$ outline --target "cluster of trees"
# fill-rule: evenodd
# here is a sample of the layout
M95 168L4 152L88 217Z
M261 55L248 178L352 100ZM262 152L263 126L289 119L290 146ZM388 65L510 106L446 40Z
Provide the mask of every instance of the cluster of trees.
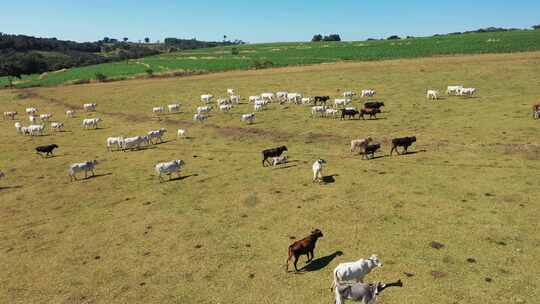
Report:
M238 40L230 41L225 39L221 42L214 42L200 41L195 38L190 39L170 38L165 38L164 43L166 47L173 48L180 50L206 48L231 45L237 45L246 44L242 40Z
M341 41L341 38L339 34L332 34L325 36L320 35L322 34L317 34L313 36L312 41L312 42L329 41Z

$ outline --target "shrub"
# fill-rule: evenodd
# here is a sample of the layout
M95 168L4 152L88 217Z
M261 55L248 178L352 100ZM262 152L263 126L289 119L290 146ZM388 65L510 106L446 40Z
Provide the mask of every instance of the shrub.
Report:
M107 80L107 76L99 72L95 73L95 79L99 82L105 82Z
M232 48L231 50L231 54L234 55L239 55L240 53L239 49L237 48Z
M311 41L314 42L319 42L323 40L323 36L321 34L318 34L314 35Z
M396 35L393 35L389 37L388 36L387 40L397 40L401 39L400 37Z
M146 73L148 77L152 77L154 75L154 71L150 68L149 68L145 70L145 74Z
M251 66L249 67L256 69L263 69L272 67L274 64L272 61L268 60L262 61L258 60L254 60L251 64Z

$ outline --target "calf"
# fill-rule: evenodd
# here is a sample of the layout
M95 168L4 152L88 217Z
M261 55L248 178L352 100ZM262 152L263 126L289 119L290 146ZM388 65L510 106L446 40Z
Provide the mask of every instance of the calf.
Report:
M277 157L273 157L272 160L272 166L276 166L282 164L286 164L288 160L287 157L288 156L281 156Z
M366 147L363 154L363 159L369 159L368 156L370 153L372 160L374 157L374 153L378 150L380 149L380 144L373 144L366 146Z
M309 263L313 259L314 255L313 253L315 248L316 243L319 237L323 237L322 231L318 229L314 229L308 237L302 239L295 242L289 246L288 251L288 258L286 262L286 271L288 271L288 266L289 262L294 255L294 262L293 262L295 270L298 271L297 264L298 260L301 255L307 255L308 261Z
M73 110L67 110L66 112L66 116L70 118L73 118L75 115L75 111Z
M360 115L364 120L364 115L369 115L370 119L374 118L377 119L376 115L377 113L381 113L380 109L371 109L365 108L360 110Z
M439 99L439 95L440 95L438 90L430 90L432 89L428 90L427 89L426 98L431 100L431 99L435 100Z
M376 101L372 102L368 102L364 103L364 108L369 109L379 109L384 106L385 106L384 102L379 102Z
M346 117L344 116L348 116L349 119L353 118L357 115L361 113L355 109L342 109L341 112L341 120L342 120Z
M255 113L251 113L247 114L242 114L241 119L241 121L248 123L246 124L250 124L254 123L255 119Z
M285 146L281 146L273 148L263 150L262 153L263 158L262 163L263 167L265 167L265 164L269 158L277 157L281 156L283 152L288 151L287 147Z
M407 151L408 147L412 145L416 140L416 136L411 136L413 137L394 138L392 141L391 156L394 150L399 154L397 155L407 153ZM400 153L397 148L398 147L403 147L404 149L404 153Z
M187 131L184 129L178 129L177 132L177 138L179 137L186 138Z
M56 148L58 148L58 145L54 144L48 144L50 145L39 146L35 148L37 154L38 154L43 157L44 156L40 153L46 153L45 156L46 157L50 155L53 155L53 150Z
M398 280L397 282L385 284L380 282L367 284L363 283L358 283L351 285L339 285L335 287L335 304L343 304L345 299L350 300L364 304L375 304L378 296L385 289L391 287L402 287L403 285L402 281Z
M353 152L357 150L359 148L361 148L361 152L365 153L365 150L366 148L372 140L372 138L370 137L366 137L368 138L352 140L351 142L351 146L350 151Z
M196 121L203 122L201 121L207 120L208 116L201 114L196 114L193 116L193 120Z

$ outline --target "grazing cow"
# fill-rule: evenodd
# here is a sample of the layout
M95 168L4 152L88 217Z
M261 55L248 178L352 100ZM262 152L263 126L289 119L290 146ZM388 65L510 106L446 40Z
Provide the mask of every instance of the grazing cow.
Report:
M476 88L462 88L458 91L458 95L461 96L465 96L472 97L476 92Z
M43 135L44 129L45 131L45 126L43 125L30 125L25 129L24 133L26 134L26 133L32 136L39 136Z
M172 113L176 113L180 111L180 104L169 104L168 107L169 112Z
M83 109L87 111L94 111L96 110L97 104L95 103L87 103L83 105Z
M29 121L32 123L36 123L38 120L38 116L32 115L29 116Z
M178 129L177 134L177 138L179 137L186 138L187 132L185 129Z
M536 119L540 118L540 103L536 103L538 104L533 104L532 108L533 118Z
M26 110L25 110L28 115L35 115L37 112L38 111L37 108L31 107L30 108L26 108Z
M287 96L287 101L290 102L295 103L297 104L301 102L302 98L303 97L301 93L289 93Z
M364 304L375 304L377 299L378 295L382 293L384 289L391 287L402 287L403 285L402 281L398 280L397 282L385 284L380 282L367 284L365 283L358 283L351 285L337 285L335 288L335 304L343 304L345 300L350 300Z
M324 116L326 111L326 107L324 106L315 106L311 108L311 113L312 117L313 117L317 116L315 115Z
M374 269L378 267L382 267L382 264L379 259L377 255L373 254L369 258L365 259L361 259L357 261L353 262L341 263L334 269L333 274L333 281L331 289L335 286L349 283L353 282L355 283L359 282L363 282L364 277L368 274Z
M50 126L52 127L50 128L56 131L63 131L64 129L64 123L60 122L51 122Z
M201 101L203 102L210 103L214 96L210 94L204 94L202 95L201 96Z
M217 101L217 105L219 106L224 105L228 105L232 104L231 100L227 98L219 98Z
M459 94L459 92L463 87L463 85L456 85L454 86L448 86L447 89L447 95L455 95Z
M93 161L88 161L81 163L75 163L71 165L70 166L68 171L69 173L70 179L71 181L76 180L77 180L76 173L84 171L86 180L88 171L92 172L92 176L94 176L94 169L97 164L98 164L97 160L91 160Z
M161 183L163 181L162 174L166 174L169 176L169 180L171 180L171 177L173 173L177 173L179 178L180 176L180 168L186 163L182 160L174 160L172 161L159 163L155 165L155 171Z
M369 145L365 148L362 159L369 159L368 155L371 154L371 157L373 160L375 152L380 149L381 145L379 144L371 144L373 145Z
M384 102L380 102L375 101L371 102L368 102L364 103L364 108L369 109L380 109L380 108L385 106Z
M252 103L258 100L262 100L263 99L259 96L250 96L248 100L249 100L250 103Z
M208 119L208 116L207 116L203 114L195 114L193 117L193 119L194 121L203 122L203 121Z
M265 106L262 104L255 103L254 106L254 111L261 111L265 109Z
M4 112L3 115L4 119L11 118L9 119L14 120L16 115L19 114L15 111L6 111L8 112Z
M351 146L350 151L353 152L359 149L360 152L365 153L365 148L370 144L368 143L372 142L372 138L370 137L366 137L368 138L352 140L351 142Z
M201 106L197 107L197 114L209 113L212 109L212 106Z
M413 137L394 138L392 141L391 156L394 150L399 154L397 155L407 153L407 151L408 147L412 145L416 140L416 136L411 136ZM400 153L397 148L398 147L402 147L404 148L404 152Z
M281 91L276 93L276 98L280 100L281 101L286 101L288 97L289 92Z
M369 115L370 119L374 118L377 119L376 115L377 113L381 113L381 110L379 109L368 109L364 108L360 110L360 115L364 120L364 115Z
M262 150L262 158L263 156L262 163L263 167L265 167L265 165L269 158L277 157L281 156L283 152L288 151L287 147L285 146L280 146L278 147Z
M341 109L341 119L342 121L345 117L346 115L349 119L354 118L355 118L356 115L361 114L355 109L348 108L346 109Z
M133 137L129 137L122 140L121 142L122 149L125 153L126 150L130 150L139 149L142 144L148 142L148 136L137 136Z
M312 104L314 101L315 100L311 97L304 97L301 99L301 103L304 105Z
M312 166L313 174L313 182L317 182L315 181L321 182L323 181L323 177L322 170L324 164L326 164L326 161L322 159L317 159Z
M334 107L336 108L340 106L346 106L350 104L351 103L351 99L335 99L334 103Z
M273 93L263 93L259 96L261 96L261 99L269 101L273 101L274 97L275 99L275 94Z
M326 105L326 102L331 99L330 98L329 96L315 96L314 99L315 106L319 101L322 104Z
M163 111L165 111L163 106L158 106L160 107L153 107L152 112L155 114L160 114L165 112Z
M438 90L434 90L430 89L431 90L427 90L426 98L430 100L438 100L440 95Z
M272 160L272 166L276 166L282 164L286 164L288 160L287 156L280 156L278 157L273 157Z
M107 140L107 150L109 151L113 151L113 147L116 146L118 150L122 149L122 147L124 143L124 139L121 135L120 137L108 137Z
M231 103L236 104L240 103L241 97L238 95L231 95L230 98L230 102L233 102Z
M356 92L352 91L347 91L343 93L343 97L348 98L352 98L357 95Z
M84 119L82 124L84 128L84 129L88 129L88 128L92 127L96 129L98 128L98 123L102 121L100 118L91 118L89 119Z
M66 112L66 116L69 118L73 118L75 115L75 110L67 110Z
M48 144L50 145L39 146L35 148L37 154L38 154L43 157L44 156L40 153L46 153L45 156L46 157L50 155L53 155L53 150L56 148L58 148L58 145L54 144Z
M326 117L331 117L335 119L335 117L336 119L339 111L336 109L328 108L330 109L326 109L325 114Z
M232 109L232 105L228 104L224 104L226 105L220 105L219 107L220 111L227 112L231 110Z
M52 114L46 113L44 114L42 114L39 116L42 121L48 121L52 116Z
M235 95L235 90L233 89L229 89L231 88L227 89L227 94L231 96L234 95Z
M147 133L148 138L150 143L154 144L153 139L159 139L159 142L162 143L163 141L163 136L167 130L165 128L161 128L158 130L152 130Z
M372 97L376 95L376 91L372 89L364 89L366 90L362 90L361 95L361 97Z
M252 124L255 120L255 113L250 113L248 114L243 114L241 117L241 121L245 122L249 124Z
M288 273L288 266L289 262L294 255L294 262L293 262L295 270L298 271L297 264L298 260L301 255L306 255L309 263L314 257L314 251L316 243L319 238L323 237L322 231L318 229L313 230L309 236L295 242L288 247L288 258L286 262L286 270Z

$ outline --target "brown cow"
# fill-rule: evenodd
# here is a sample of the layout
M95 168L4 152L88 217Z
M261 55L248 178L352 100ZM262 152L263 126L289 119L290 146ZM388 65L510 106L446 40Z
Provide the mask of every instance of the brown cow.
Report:
M307 255L309 263L312 260L314 256L313 252L318 238L323 237L323 233L318 229L314 229L309 236L301 240L296 241L288 247L288 258L286 262L286 271L288 271L288 264L293 255L295 257L294 264L295 270L298 271L297 266L297 261L301 255ZM309 257L311 253L311 258Z
M380 109L373 108L375 109L368 108L364 108L360 110L360 115L364 120L364 115L369 115L371 120L371 118L377 118L376 115L377 113L381 113Z
M532 108L533 118L536 119L540 118L540 103L535 103L537 104L533 104Z

